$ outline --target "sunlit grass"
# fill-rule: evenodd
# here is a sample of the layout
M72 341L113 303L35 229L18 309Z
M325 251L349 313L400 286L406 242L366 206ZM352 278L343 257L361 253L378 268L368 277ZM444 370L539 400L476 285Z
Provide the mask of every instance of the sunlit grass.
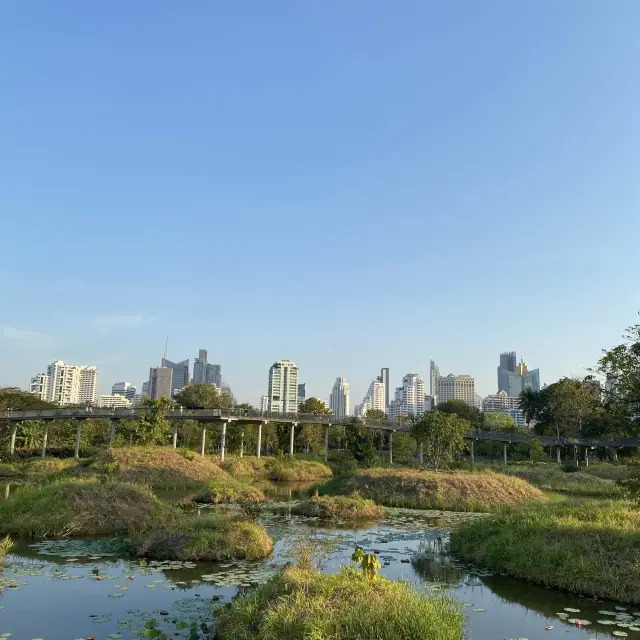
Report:
M384 517L384 509L376 504L373 500L363 498L359 493L354 493L348 496L315 496L291 508L294 513L325 519L345 521L362 520L374 520Z

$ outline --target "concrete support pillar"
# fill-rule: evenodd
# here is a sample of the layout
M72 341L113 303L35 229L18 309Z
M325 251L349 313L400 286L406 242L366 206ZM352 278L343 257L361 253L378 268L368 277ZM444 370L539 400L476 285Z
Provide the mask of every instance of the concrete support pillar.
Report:
M5 486L5 499L6 501L9 497L10 493L10 488L11 484L9 481Z
M615 464L618 464L618 457L617 450L615 447L613 450L613 457Z
M503 443L503 463L506 468L508 460L507 455L507 443Z
M17 427L18 427L17 423L12 423L11 429L10 444L10 455L14 456L16 443Z
M585 448L585 452L584 457L585 461L585 465L588 469L589 463L589 450L588 448L589 447Z
M419 448L419 460L420 464L424 464L424 446L422 442L421 441Z
M576 464L576 467L580 466L579 465L579 452L578 447L574 445L574 456Z
M560 465L561 463L561 455L560 446L557 446L556 451L557 464Z
M172 428L172 448L174 449L178 448L177 447L178 427L177 422L175 422Z
M326 462L328 461L329 445L329 431L330 425L325 425L324 428L324 461Z
M244 427L242 427L241 433L241 437L240 448L239 457L241 458L243 457L244 449Z
M113 445L116 435L117 421L112 419L111 424L110 441L110 445Z
M46 456L47 443L48 439L49 422L47 419L44 423L43 440L41 456L43 458L47 457Z
M389 432L389 464L392 465L393 463L393 431Z
M290 456L294 456L294 447L295 429L296 423L292 423L290 429L290 435L289 452Z
M224 462L226 450L226 441L227 421L223 421L222 424L221 438L220 451L220 462Z
M475 466L475 441L471 439L470 444L470 459L472 467L473 469Z
M79 458L80 449L81 433L83 424L83 420L76 420L77 425L76 426L76 436L75 441L74 458L77 459Z
M203 457L205 456L206 446L206 436L207 432L206 423L203 423L201 438L201 456Z
M263 424L261 421L258 425L257 436L257 449L256 454L259 459L261 456L261 448L262 430Z

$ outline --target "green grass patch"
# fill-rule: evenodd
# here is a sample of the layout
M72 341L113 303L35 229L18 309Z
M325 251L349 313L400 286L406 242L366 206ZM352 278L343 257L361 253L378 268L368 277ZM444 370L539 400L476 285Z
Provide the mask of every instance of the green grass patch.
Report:
M362 497L359 493L355 492L348 496L315 496L291 508L294 513L331 520L348 521L365 521L378 519L384 517L384 509L371 500Z
M8 554L14 546L12 541L8 535L4 539L0 539L0 568L3 562L4 556Z
M530 504L510 508L492 517L483 518L455 530L451 536L451 550L463 558L490 569L551 587L558 587L574 593L640 604L640 512L628 503L621 501L589 501L585 500L542 505Z
M333 475L331 469L321 462L297 459L289 456L263 457L245 456L241 458L227 458L221 467L233 476L260 479L268 479L273 481L304 482L329 478Z
M523 479L543 490L576 495L602 497L617 497L621 496L620 490L611 479L607 479L586 472L586 467L582 470L573 472L566 472L557 466L546 466L531 465L519 467L515 466L506 468L505 474Z
M113 447L108 449L105 454L99 457L92 466L94 472L106 474L114 479L146 485L156 489L173 490L186 490L200 487L205 483L217 477L226 477L226 473L210 459L199 456L190 456L168 447L152 446L141 446L139 447Z
M262 502L266 501L266 496L258 489L248 484L239 481L225 474L226 477L213 479L208 484L206 488L201 491L195 496L194 501L206 504L216 504L235 503L247 501L258 502Z
M491 511L502 505L515 504L526 501L544 499L541 491L522 479L489 472L440 472L400 469L375 468L360 470L354 476L337 478L324 488L328 493L349 494L355 491L381 505L393 507L458 511Z
M256 560L267 557L272 552L273 542L263 527L256 523L227 514L215 514L207 516L186 518L162 527L148 531L140 535L136 541L136 550L138 555L158 560L223 561L238 559Z
M250 594L234 600L230 605L219 610L214 621L215 637L221 640L297 640L302 638L324 640L462 640L464 618L461 608L445 595L424 596L407 584L382 578L368 579L360 572L352 568L343 568L338 574L324 574L288 566L279 574Z
M33 485L26 486L0 503L0 534L26 538L52 538L128 534L151 526L160 521L166 521L177 515L177 511L161 503L148 488L133 484L113 481L101 482L94 480L75 480L57 482L39 486Z

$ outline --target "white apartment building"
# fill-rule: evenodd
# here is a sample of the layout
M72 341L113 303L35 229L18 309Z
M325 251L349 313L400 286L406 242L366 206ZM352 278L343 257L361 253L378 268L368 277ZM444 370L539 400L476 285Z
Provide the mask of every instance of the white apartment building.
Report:
M117 382L112 385L111 394L123 396L130 401L133 402L136 395L137 390L136 386L129 382Z
M79 366L66 364L62 361L55 361L47 366L47 373L37 375L31 379L30 391L42 399L63 406L73 404L89 403L96 406L98 399L99 372L95 366Z
M49 380L49 376L46 374L39 374L31 379L29 390L31 393L36 395L40 400L46 401L48 397Z
M390 404L389 411L389 418L393 420L411 415L417 417L423 415L426 410L426 399L425 395L424 382L418 374L410 373L403 377L402 386L397 388L396 387L395 398Z
M269 403L268 401L269 399L268 395L262 395L260 399L260 412L264 414L268 411Z
M447 375L449 376L439 377L437 381L437 401L438 405L442 404L450 400L459 400L464 402L471 406L474 406L475 400L475 381L473 377L468 375L461 375L457 376L452 374Z
M356 407L355 415L359 417L365 417L370 410L378 410L385 413L386 397L386 387L385 383L378 379L371 381L369 389L362 403Z
M350 391L349 384L346 378L342 377L338 377L335 382L330 396L329 408L337 418L343 418L350 415Z
M281 360L274 363L269 370L268 393L268 410L273 412L282 413L298 413L298 389L299 369L295 362L287 360Z
M483 402L483 410L488 413L495 412L499 412L504 413L510 416L515 420L516 426L523 427L526 425L523 411L520 408L520 398L509 396L508 391L502 390L496 394L487 396Z
M129 408L133 406L133 403L123 395L115 394L110 395L100 395L98 406L105 408Z
M79 384L78 401L82 404L87 404L96 405L98 400L99 380L99 370L94 366L85 366L83 367L79 367Z

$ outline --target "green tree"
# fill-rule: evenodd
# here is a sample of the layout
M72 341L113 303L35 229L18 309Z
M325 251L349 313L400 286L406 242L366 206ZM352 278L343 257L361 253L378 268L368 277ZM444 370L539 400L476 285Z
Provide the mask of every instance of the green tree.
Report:
M388 420L388 417L384 411L377 409L371 409L367 411L366 416L366 421L374 421L383 422Z
M165 397L154 399L145 396L140 404L141 408L145 408L149 411L139 417L136 423L135 432L137 444L159 444L167 441L171 431L171 426L165 416L167 412L174 407L174 402L169 398Z
M175 402L179 405L187 409L219 409L231 407L231 396L218 390L214 385L203 383L190 385L184 388L175 395Z
M455 414L438 411L432 411L425 414L412 425L411 432L417 442L423 446L425 458L433 465L436 471L445 463L452 461L454 456L464 449L464 436L469 429L470 425L469 421Z
M500 412L484 412L483 427L486 430L500 432L515 432L516 428L516 423L514 419L507 414Z
M56 405L40 399L35 395L17 388L10 387L0 388L0 411L9 410L19 411L57 408Z
M529 426L531 421L535 418L536 412L539 408L542 393L533 391L533 389L527 386L521 393L519 397L519 407L523 412L527 427Z
M472 428L482 428L483 420L483 413L476 407L472 406L461 400L452 399L436 406L436 410L443 413L454 414L463 419L468 421Z
M308 453L312 451L319 452L323 447L323 440L322 429L319 424L310 423L312 424L301 424L296 431L296 436L295 440L300 448L301 447ZM332 412L323 401L315 397L311 397L299 404L299 413L306 414L325 415L330 416Z

